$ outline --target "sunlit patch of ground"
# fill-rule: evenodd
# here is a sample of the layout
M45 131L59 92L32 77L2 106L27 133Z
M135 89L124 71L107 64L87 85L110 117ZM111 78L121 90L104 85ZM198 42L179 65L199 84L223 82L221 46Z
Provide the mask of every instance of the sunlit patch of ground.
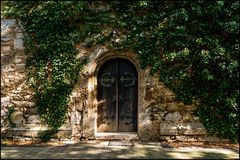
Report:
M169 146L166 148L170 148L189 147L194 147L211 148L217 148L232 149L239 150L239 143L233 144L235 143L214 143L196 142L159 142L164 149L165 147L163 146ZM79 141L67 141L62 142L56 141L45 142L37 141L15 141L8 139L1 139L1 145L6 146L62 146L64 145L78 143ZM91 143L92 142L94 143L96 141L85 141Z

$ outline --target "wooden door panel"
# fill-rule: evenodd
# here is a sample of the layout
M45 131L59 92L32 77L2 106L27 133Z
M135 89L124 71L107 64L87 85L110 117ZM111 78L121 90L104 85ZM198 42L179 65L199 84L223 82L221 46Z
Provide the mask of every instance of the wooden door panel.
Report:
M133 64L127 60L123 59L113 59L103 64L99 71L98 76L97 97L99 105L98 106L97 131L100 132L132 132L137 131L137 88L138 90L137 72Z
M116 102L114 98L116 91L116 79L117 73L115 67L116 69L116 63L115 61L104 64L99 72L98 77L98 98L97 98L99 103L98 108L97 130L100 132L115 132L117 131L116 120L116 112L115 105L116 107Z
M126 61L119 61L119 70L118 75L119 73L119 80L118 78L119 84L119 129L118 127L119 132L132 132L137 131L137 123L136 125L137 119L137 92L137 72L135 68L130 62Z

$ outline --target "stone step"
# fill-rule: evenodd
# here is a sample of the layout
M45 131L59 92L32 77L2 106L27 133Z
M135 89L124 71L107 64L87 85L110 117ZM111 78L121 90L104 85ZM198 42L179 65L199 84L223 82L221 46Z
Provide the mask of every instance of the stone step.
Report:
M113 132L109 133L111 132L105 133L107 132L103 132L99 133L96 133L96 139L99 140L107 141L112 140L130 141L135 141L139 140L139 138L137 134L138 133L132 132Z

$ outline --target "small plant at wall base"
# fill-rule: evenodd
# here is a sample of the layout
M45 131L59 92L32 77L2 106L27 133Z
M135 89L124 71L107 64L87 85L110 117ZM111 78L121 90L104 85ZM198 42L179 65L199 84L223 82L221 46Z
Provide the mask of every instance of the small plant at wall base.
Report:
M68 97L77 79L78 74L83 64L81 60L77 59L77 51L74 46L75 42L80 42L87 47L101 44L113 49L131 49L136 52L143 68L150 66L152 73L160 72L160 80L176 93L176 98L187 104L198 102L197 114L205 126L209 133L224 138L228 138L234 141L238 141L239 127L239 16L239 1L233 1L229 2L225 1L207 2L199 1L191 2L183 1L179 2L169 1L135 1L123 2L111 1L107 2L103 1L78 2L72 1L61 2L49 1L26 1L24 2L6 2L4 15L19 18L25 30L25 43L28 60L28 66L33 84L35 86L38 98L38 110L44 120L55 129L59 128L64 122L66 117ZM116 42L112 43L110 34L114 28L117 34Z
M14 124L11 118L12 115L14 111L14 106L12 105L11 104L8 108L8 116L7 114L9 122L11 127L13 128L17 126L16 125L15 122Z

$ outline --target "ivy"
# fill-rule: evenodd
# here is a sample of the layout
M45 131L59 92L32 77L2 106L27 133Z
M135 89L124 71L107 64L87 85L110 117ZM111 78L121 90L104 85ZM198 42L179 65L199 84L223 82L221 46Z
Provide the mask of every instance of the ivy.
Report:
M179 2L169 1L108 1L98 1L80 2L70 1L66 2L46 1L23 1L21 2L6 2L5 16L15 17L20 19L26 31L25 38L25 43L31 80L36 89L38 100L38 110L44 120L54 128L58 128L64 121L66 117L68 97L77 79L77 75L84 63L76 57L77 51L73 44L80 42L87 47L101 44L113 49L130 49L136 52L143 68L149 66L152 73L160 73L159 79L175 92L177 99L187 104L199 102L196 113L211 134L236 141L238 140L239 128L239 17L239 1L214 1L210 2L200 1L191 2L183 1ZM113 42L111 33L114 29L117 33L117 37Z

